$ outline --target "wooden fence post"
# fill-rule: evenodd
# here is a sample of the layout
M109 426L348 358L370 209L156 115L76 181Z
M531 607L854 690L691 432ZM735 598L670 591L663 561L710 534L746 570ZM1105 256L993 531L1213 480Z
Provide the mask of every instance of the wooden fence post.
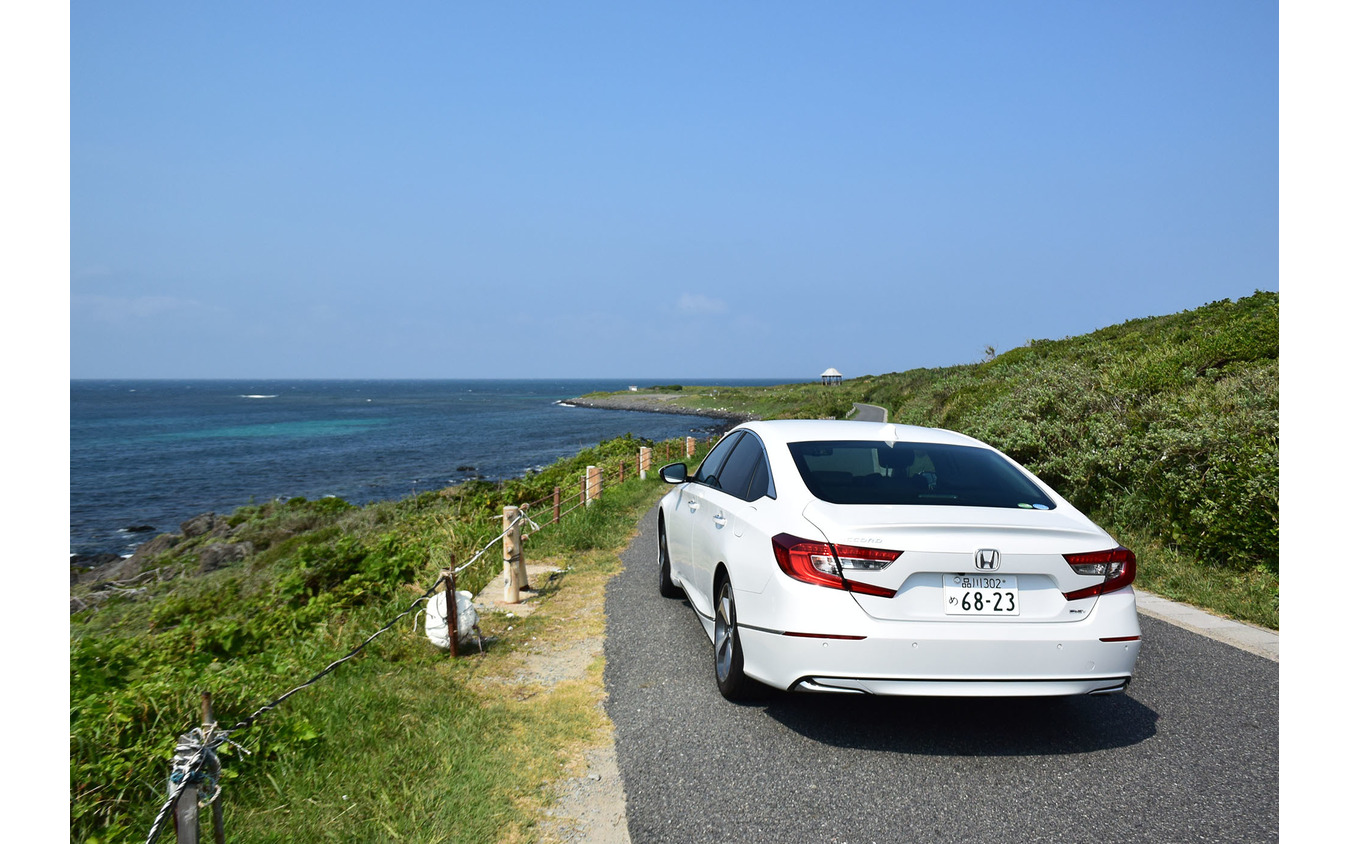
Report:
M618 471L618 483L620 484L624 483L625 479L625 462L620 460Z
M585 498L587 506L600 497L602 489L602 474L600 468L592 465L587 467L586 472Z
M198 844L199 840L198 795L198 790L195 785L189 784L182 789L174 810L174 819L177 844Z
M174 809L174 821L177 841L181 844L198 844L200 837L199 791L198 785L189 783L181 792ZM208 742L217 725L213 712L210 692L203 692L201 696L202 716L202 733ZM224 844L223 805L215 800L212 805L213 838L216 844ZM219 775L218 766L209 773Z
M652 449L649 447L641 447L639 453L639 472L641 480L646 480L649 471L651 467Z
M503 539L503 553L505 582L504 591L504 603L512 604L519 603L521 591L529 588L522 543L520 526L516 521L520 511L518 506L508 505L503 508L503 528L505 532Z
M692 457L695 453L696 444L695 438L691 436L686 436L686 457Z
M217 799L212 801L212 816L213 836L215 844L224 844L225 839L222 803ZM208 734L216 729L217 723L213 710L211 694L203 691L202 699L203 723Z
M561 509L561 490L559 486L555 486L553 493L553 523L556 524L560 521Z

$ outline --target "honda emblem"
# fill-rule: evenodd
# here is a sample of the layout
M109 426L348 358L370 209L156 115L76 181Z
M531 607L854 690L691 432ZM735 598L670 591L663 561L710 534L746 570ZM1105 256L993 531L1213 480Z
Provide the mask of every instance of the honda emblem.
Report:
M1000 552L995 549L981 549L975 552L975 568L982 571L997 571L1000 565Z

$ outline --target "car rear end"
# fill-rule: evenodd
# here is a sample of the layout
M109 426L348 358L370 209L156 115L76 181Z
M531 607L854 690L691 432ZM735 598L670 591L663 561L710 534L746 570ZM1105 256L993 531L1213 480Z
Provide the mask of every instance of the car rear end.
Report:
M760 621L753 627L742 624L746 673L779 688L883 694L999 696L1106 694L1122 691L1130 681L1141 642L1133 590L1135 557L1096 525L1002 455L984 448L1026 478L1026 489L1014 481L1005 493L967 495L948 456L913 443L900 461L885 457L907 487L903 494L861 492L838 475L858 456L838 442L796 449L809 485L815 467L834 491L817 484L794 529L774 536L771 545L778 572L762 592L742 598L742 617ZM799 456L814 452L819 459L808 463Z

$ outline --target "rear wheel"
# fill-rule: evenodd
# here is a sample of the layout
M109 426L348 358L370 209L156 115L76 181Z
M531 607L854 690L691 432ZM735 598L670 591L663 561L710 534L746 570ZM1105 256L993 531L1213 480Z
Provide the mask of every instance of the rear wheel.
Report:
M743 673L743 658L737 625L734 593L729 579L723 577L717 590L715 608L714 637L715 674L719 690L724 698L735 701L745 699L750 691L751 682Z
M668 598L675 598L682 595L682 590L673 581L671 574L670 562L664 520L659 524L658 537L659 591L661 596Z

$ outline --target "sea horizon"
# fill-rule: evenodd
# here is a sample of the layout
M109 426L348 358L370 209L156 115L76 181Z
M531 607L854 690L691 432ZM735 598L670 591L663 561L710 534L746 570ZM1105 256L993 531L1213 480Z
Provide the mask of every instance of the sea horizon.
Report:
M628 378L608 376L588 377L505 377L497 378L485 376L429 377L347 377L325 376L303 377L265 376L219 376L197 377L160 376L128 377L70 376L69 382L107 382L116 383L161 382L202 383L235 382L401 382L409 383L426 382L567 382L571 383L590 382L623 383L630 386L647 387L668 385L697 386L771 386L813 382L818 376L797 378L695 378L661 377Z

